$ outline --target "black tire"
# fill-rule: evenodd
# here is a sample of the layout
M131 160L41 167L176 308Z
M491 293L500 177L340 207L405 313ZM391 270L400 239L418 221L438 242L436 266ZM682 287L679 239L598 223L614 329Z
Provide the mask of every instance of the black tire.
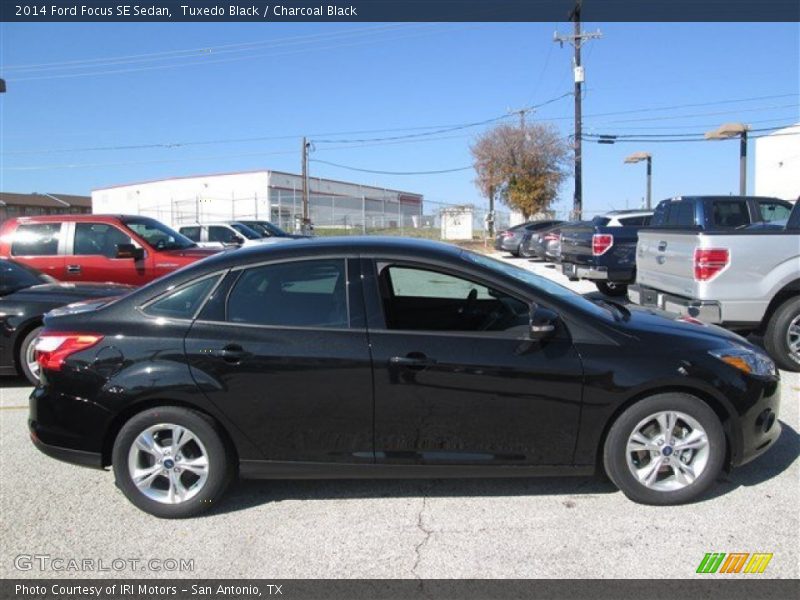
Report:
M628 285L624 284L601 281L594 282L598 290L603 294L610 297L622 297L627 296L628 290Z
M521 244L520 246L519 253L520 256L528 259L535 258L536 254L531 251L527 248L525 244Z
M773 313L768 322L764 337L764 346L779 368L789 371L800 372L800 353L792 353L788 342L789 327L793 322L796 327L800 322L796 319L800 318L800 297L794 297L783 302Z
M196 516L216 505L222 497L235 475L235 465L232 452L226 445L215 422L204 414L189 409L172 406L166 406L146 410L134 416L125 423L115 439L112 458L116 484L129 500L140 509L159 518L183 518ZM166 423L186 428L201 442L207 456L207 478L195 495L183 501L173 504L161 502L145 495L134 482L129 469L129 454L138 436L147 429ZM190 469L185 469L180 478L192 477ZM158 476L164 479L163 484L168 486L168 477ZM173 464L179 466L177 459Z
M607 475L616 486L630 499L639 503L653 505L675 505L693 501L703 494L714 482L722 469L726 453L726 441L722 425L718 416L705 402L691 395L680 393L665 393L652 396L635 403L624 411L616 420L609 431L603 450L603 461ZM680 489L665 491L651 489L637 479L629 467L627 457L627 442L635 428L644 420L661 411L675 411L683 413L696 420L705 431L708 442L708 453L705 468L693 482Z
M518 258L520 257L520 249L519 245L516 249L512 250L509 251L512 256Z
M17 359L20 373L30 382L35 386L39 384L39 377L38 372L32 371L28 364L28 353L32 346L35 342L43 328L41 325L31 330L22 341L19 347L19 351Z

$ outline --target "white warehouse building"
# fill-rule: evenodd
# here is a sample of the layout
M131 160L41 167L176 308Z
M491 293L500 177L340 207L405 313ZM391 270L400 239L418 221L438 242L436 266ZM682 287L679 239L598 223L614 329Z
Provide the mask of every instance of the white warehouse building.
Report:
M787 200L794 201L800 198L800 123L796 125L778 130L755 140L755 173L754 190L756 195L776 197Z
M96 214L135 214L152 217L176 227L199 222L257 219L268 220L289 231L295 230L302 215L302 177L296 174L266 170L179 177L113 186L92 190L92 212ZM400 228L415 228L421 225L423 210L423 197L419 194L309 176L309 215L315 227L362 230Z

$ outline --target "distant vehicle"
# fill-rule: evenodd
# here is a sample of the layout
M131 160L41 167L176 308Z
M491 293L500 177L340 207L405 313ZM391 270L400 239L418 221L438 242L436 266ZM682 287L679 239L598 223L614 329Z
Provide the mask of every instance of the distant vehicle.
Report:
M35 358L34 346L42 327L43 315L52 309L76 302L122 295L136 289L131 286L116 284L86 283L64 283L23 264L7 259L0 259L0 375L23 375L35 386L39 381L39 367Z
M238 222L261 234L264 238L273 237L297 239L309 237L309 236L295 234L291 234L283 230L269 221L259 220L239 220Z
M779 379L773 362L764 352L733 333L602 300L590 300L528 270L450 245L423 240L352 236L257 246L219 254L97 309L47 317L36 347L42 381L31 394L28 424L32 443L47 455L88 467L113 467L115 484L137 508L162 518L190 517L217 506L234 478L497 477L567 474L588 475L600 469L632 500L659 506L695 501L714 486L722 470L746 463L773 447L781 432ZM95 507L95 492L71 499Z
M267 242L269 238L265 238L262 234L242 223L237 221L217 222L180 226L179 232L203 248L223 248L244 247L261 244ZM279 241L278 237L272 241Z
M11 258L61 281L76 282L114 282L138 286L149 282L167 273L213 254L213 250L200 248L191 240L152 218L138 216L81 214L20 217L7 220L0 227L0 258Z
M525 233L542 230L551 227L560 223L559 220L540 220L523 223L496 234L494 247L497 250L510 252L514 256L520 256L520 249Z
M800 205L796 204L783 228L774 224L757 224L731 231L698 231L694 229L653 229L640 231L637 252L637 285L630 287L630 301L646 306L653 306L746 333L754 331L763 336L766 349L779 366L786 370L800 371Z
M636 271L636 247L639 229L648 226L653 215L652 211L632 210L628 211L613 211L588 221L561 228L560 251L562 273L573 281L584 279L592 281L601 293L611 296L626 296L627 286L635 281Z
M745 196L685 196L667 199L659 202L654 212L650 227L683 229L690 228L706 231L731 230L746 227L754 223L787 219L792 209L792 204L781 199L765 197Z
M547 256L547 249L550 244L558 240L558 235L557 230L565 223L561 222L556 222L558 223L549 227L528 233L527 232L520 248L520 256L527 258L533 258L542 260L546 260Z

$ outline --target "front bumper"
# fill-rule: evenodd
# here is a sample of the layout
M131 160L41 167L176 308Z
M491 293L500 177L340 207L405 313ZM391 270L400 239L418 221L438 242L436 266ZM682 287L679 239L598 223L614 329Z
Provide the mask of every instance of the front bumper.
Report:
M723 322L722 315L722 308L719 302L698 300L665 293L655 289L637 285L629 287L628 294L629 300L633 303L643 306L657 308L672 313L684 316L689 316L709 324L719 324Z

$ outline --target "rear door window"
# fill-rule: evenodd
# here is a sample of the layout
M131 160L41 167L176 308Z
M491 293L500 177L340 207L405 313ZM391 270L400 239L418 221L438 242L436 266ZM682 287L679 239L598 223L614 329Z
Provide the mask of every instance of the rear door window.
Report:
M683 201L675 202L669 204L666 224L672 227L680 228L691 227L695 226L694 203L688 199Z
M46 256L57 255L62 227L61 223L41 223L37 224L21 224L14 233L11 248L11 254L18 256Z
M227 306L227 321L235 323L270 326L343 328L349 326L345 263L343 259L324 259L265 265L244 270L229 295Z
M750 217L746 200L734 200L730 201L724 200L716 200L712 202L712 222L715 227L733 229L750 224Z

